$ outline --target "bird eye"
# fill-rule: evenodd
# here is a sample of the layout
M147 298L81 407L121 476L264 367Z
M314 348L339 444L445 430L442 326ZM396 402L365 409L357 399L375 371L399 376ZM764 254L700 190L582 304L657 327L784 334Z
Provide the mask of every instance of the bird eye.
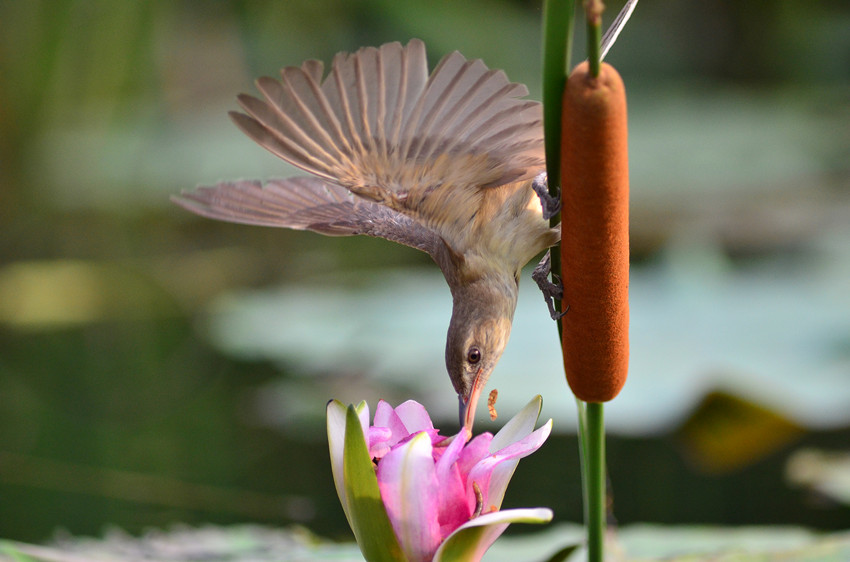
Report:
M467 360L470 364L474 364L478 363L481 359L481 352L478 347L473 347L468 350L467 356Z

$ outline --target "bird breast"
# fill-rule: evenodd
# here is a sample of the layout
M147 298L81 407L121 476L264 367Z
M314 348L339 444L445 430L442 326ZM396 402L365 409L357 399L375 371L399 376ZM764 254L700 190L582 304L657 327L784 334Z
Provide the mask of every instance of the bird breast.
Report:
M468 247L467 259L478 253L478 259L485 262L480 265L487 266L515 274L536 255L557 242L557 231L550 228L548 221L543 218L540 200L531 187L531 179L484 190L481 206L473 221L469 234L473 239Z

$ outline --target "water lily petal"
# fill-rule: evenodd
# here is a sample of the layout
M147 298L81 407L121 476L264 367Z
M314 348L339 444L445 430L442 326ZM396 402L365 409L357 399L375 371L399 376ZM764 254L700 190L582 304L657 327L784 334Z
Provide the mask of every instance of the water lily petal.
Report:
M381 499L378 483L362 429L361 420L354 406L349 406L346 411L343 464L343 472L345 501L344 505L348 505L347 517L361 551L366 559L371 562L398 562L406 560L397 539Z
M465 447L458 460L458 466L465 478L475 465L481 460L489 455L489 449L493 436L489 433L483 433L473 438Z
M348 518L348 513L343 486L343 455L345 424L345 414L346 408L339 400L331 400L327 405L327 429L330 457L333 477L338 496L342 505L347 518Z
M519 460L537 450L546 440L551 433L552 425L551 418L546 424L519 441L514 443L483 459L476 464L469 473L468 480L470 487L472 482L476 483L482 491L485 511L494 506L497 510L500 506L507 486Z
M392 437L392 431L387 427L373 427L368 428L368 439L367 441L369 449L370 457L374 459L379 459L389 452L390 448L389 442Z
M529 509L514 509L495 512L482 515L469 521L460 527L441 544L434 557L432 562L478 562L493 543L504 531L510 523L518 522L535 523L544 523L552 520L553 514L551 510L546 508L533 508Z
M522 439L534 431L542 406L542 399L540 395L537 395L519 412L504 425L498 433L494 436L490 446L490 452L494 453Z
M506 492L506 489L519 463L520 458L514 458L500 463L495 466L490 474L488 484L484 487L482 492L484 497L485 508L491 508L500 509Z
M349 517L347 503L345 499L343 475L343 458L347 407L337 400L331 400L327 405L327 427L330 457L334 481L337 493L347 518ZM364 412L366 418L365 427L368 427L369 408L365 401L361 401L355 408L362 426Z
M403 422L394 409L384 400L380 400L377 405L373 424L378 427L385 427L390 429L392 436L388 441L388 445L392 447L410 436L412 432L408 431Z
M453 440L445 447L443 452L436 464L436 469L439 477L442 474L452 465L457 461L464 449L468 434L463 430L451 439Z
M438 518L441 529L441 537L446 535L468 520L474 511L475 503L470 503L465 490L466 474L462 474L456 462L463 451L468 434L464 429L456 435L448 446L434 449L445 449L436 464L436 474L439 484L438 488L439 498L439 514Z
M466 495L466 501L469 506L470 514L475 510L476 500L475 494L469 479L469 475L472 469L483 459L489 456L489 446L493 436L489 433L485 433L477 436L470 441L464 449L459 458L456 464L461 479L463 483Z
M364 433L364 438L367 437L367 432L370 425L369 421L370 417L370 412L369 407L365 400L355 406L355 410L357 414L359 421Z
M432 455L430 438L426 432L420 432L406 443L395 448L382 459L377 469L377 478L386 511L404 552L411 562L429 561L441 542L440 527L438 520L438 483Z
M408 432L413 433L420 431L434 429L434 426L426 409L420 404L413 400L408 400L395 408L395 412L403 422Z

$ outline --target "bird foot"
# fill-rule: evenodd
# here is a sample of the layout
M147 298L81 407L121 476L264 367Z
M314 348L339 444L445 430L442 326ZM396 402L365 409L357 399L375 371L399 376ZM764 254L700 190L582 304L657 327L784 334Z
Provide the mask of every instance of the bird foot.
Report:
M539 198L541 202L543 218L547 220L558 214L561 208L560 194L555 195L551 195L548 190L548 182L546 173L542 172L535 177L532 182L532 188Z
M549 275L551 271L551 254L548 250L544 257L534 269L532 273L532 278L536 283L542 292L548 308L550 315L553 320L558 320L564 316L570 307L561 312L557 311L555 305L555 301L560 301L563 297L563 285L560 279L555 275L553 275L553 281L549 281Z

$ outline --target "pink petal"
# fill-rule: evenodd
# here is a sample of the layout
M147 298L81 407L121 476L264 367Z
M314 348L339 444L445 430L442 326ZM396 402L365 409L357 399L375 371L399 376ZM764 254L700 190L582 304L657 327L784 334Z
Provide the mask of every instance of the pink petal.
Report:
M488 509L492 506L499 507L508 483L518 460L527 456L538 449L545 441L551 432L552 423L550 419L546 424L523 439L479 461L470 471L467 481L467 485L471 490L473 481L478 485L483 495L484 509ZM505 468L497 470L500 464L515 461Z
M462 524L469 520L472 515L475 506L470 504L465 491L465 483L456 466L452 466L448 472L440 479L439 494L438 521L440 525L440 533L443 538L447 536Z
M463 451L467 435L466 431L461 431L444 451L436 464L436 474L439 484L439 520L441 527L441 536L445 537L470 518L475 507L474 503L470 505L465 488L465 479L456 463Z
M476 499L472 483L469 479L469 475L474 466L489 455L488 451L493 434L485 433L477 436L469 442L458 460L457 464L461 478L464 484L467 502L470 507L470 514L474 511L476 504Z
M403 550L411 561L430 561L441 541L440 526L438 520L438 492L439 486L434 463L432 459L431 443L427 433L421 432L408 442L391 450L378 464L377 475L381 496L396 535Z
M402 421L409 433L434 429L434 426L427 411L424 406L413 400L408 400L395 408L395 412Z
M489 449L490 443L493 437L491 433L484 433L475 437L467 444L458 461L459 468L464 476L468 475L473 466L481 460L489 455Z
M403 422L392 407L387 402L380 400L376 408L373 425L377 427L387 427L391 432L392 436L388 441L388 445L391 447L410 436L411 433L407 430Z
M368 431L368 444L370 457L374 459L379 459L389 452L390 448L389 442L392 437L392 433L390 429L386 427L371 426Z

